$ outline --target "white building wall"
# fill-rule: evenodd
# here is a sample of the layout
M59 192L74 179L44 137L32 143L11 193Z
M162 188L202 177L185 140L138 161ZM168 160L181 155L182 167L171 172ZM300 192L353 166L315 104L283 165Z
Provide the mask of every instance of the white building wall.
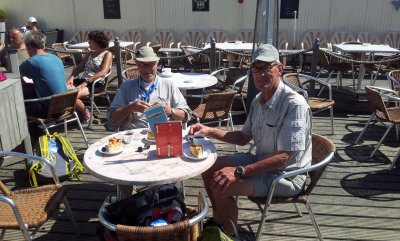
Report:
M256 0L244 0L240 5L237 0L210 0L210 12L192 12L191 0L120 0L121 12L121 19L103 19L103 0L0 0L0 7L8 13L7 29L14 26L19 27L25 25L29 16L34 16L38 19L40 28L44 30L51 30L57 28L64 30L64 39L69 40L77 29L113 29L117 35L121 36L127 29L139 29L143 31L143 43L151 40L157 30L170 30L174 32L176 42L180 41L184 33L189 30L201 30L205 36L211 30L224 30L233 38L238 31L253 29L255 16ZM390 0L300 0L299 15L297 21L296 42L299 43L307 30L318 30L325 31L329 38L336 31L352 31L356 36L358 32L365 31L375 32L381 39L387 31L400 31L400 11L396 11ZM294 19L281 19L278 27L288 35L290 46L293 46L294 36Z

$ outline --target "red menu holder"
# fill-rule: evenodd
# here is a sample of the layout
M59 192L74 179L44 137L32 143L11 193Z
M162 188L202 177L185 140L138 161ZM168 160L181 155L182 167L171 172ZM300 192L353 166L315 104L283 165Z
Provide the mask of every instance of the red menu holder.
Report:
M155 129L157 133L156 136L156 153L157 157L163 157L182 156L182 123L179 121L171 121L168 122L155 123Z

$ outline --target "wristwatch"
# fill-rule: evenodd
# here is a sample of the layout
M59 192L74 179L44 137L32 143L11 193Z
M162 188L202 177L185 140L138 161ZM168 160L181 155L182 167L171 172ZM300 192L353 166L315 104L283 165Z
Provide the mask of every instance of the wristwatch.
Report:
M245 177L245 170L243 166L238 166L237 168L236 166L235 173L236 174L237 174L241 177Z
M170 115L171 117L176 114L176 113L175 109L171 108L171 114Z

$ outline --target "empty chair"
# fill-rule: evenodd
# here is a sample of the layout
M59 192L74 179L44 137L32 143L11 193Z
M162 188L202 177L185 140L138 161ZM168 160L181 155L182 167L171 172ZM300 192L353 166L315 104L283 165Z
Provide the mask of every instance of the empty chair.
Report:
M181 40L177 45L178 49L179 48L182 46L188 46L199 47L199 48L204 46L205 40L203 33L199 31L187 31L183 36Z
M75 58L74 58L73 54L67 53L67 50L64 44L65 43L54 43L53 42L52 47L55 51L55 54L63 61L64 65L66 64L65 60L67 59L71 60L74 66L76 66Z
M390 83L391 89L398 92L400 89L400 69L398 70L393 70L387 73L387 78Z
M386 107L384 99L381 97L383 96L390 101L398 101L397 93L391 90L372 86L366 86L365 88L367 95L369 101L373 108L373 112L370 117L363 129L354 143L358 144L361 140L372 120L375 120L384 123L388 123L386 131L382 137L379 142L371 153L369 157L372 158L379 147L382 143L393 126L400 124L400 111L399 107Z
M54 183L33 188L13 188L11 192L5 184L9 185L11 183L8 179L4 184L0 179L0 190L2 194L0 197L0 230L2 230L0 234L0 239L2 239L7 229L21 230L25 241L30 241L43 224L47 222L51 218L53 214L59 210L60 203L64 203L65 209L78 235L79 235L79 230L66 197L67 190L60 182L55 173L54 165L48 160L40 157L14 152L6 152L0 151L0 157L6 156L10 156L27 159L28 160L36 160L49 166ZM31 234L28 233L28 229L34 229ZM14 233L12 239L17 240ZM5 158L1 161L6 161L10 158Z
M252 31L241 31L236 35L234 40L237 41L247 42L252 43L254 40L254 32Z
M153 37L152 41L147 43L147 46L154 45L161 45L161 48L171 48L175 41L175 38L173 32L168 30L160 30L162 31L157 31L156 35Z
M385 35L383 43L389 45L391 47L395 48L400 49L400 31L396 32L392 31L394 32L389 32Z
M357 36L357 40L358 42L374 44L381 44L381 41L377 35L373 33L369 32L360 32Z
M210 31L207 36L206 41L207 42L211 42L210 39L211 37L214 38L216 43L219 43L226 42L230 41L229 35L225 32L224 31L214 30L215 31Z
M107 30L103 30L103 32L109 41L113 41L114 40L116 36L113 30L109 29L105 29Z
M69 41L68 43L71 44L75 44L84 42L88 41L88 35L91 30L79 30L75 32L73 36Z
M311 194L313 189L317 184L320 178L323 174L326 168L332 159L336 150L335 145L328 138L316 134L312 134L312 155L311 166L309 166L286 172L276 177L273 181L269 190L268 196L266 198L254 197L248 197L252 202L256 203L262 213L257 232L256 241L260 240L260 239L265 222L268 216L268 212L271 204L288 204L292 203L294 204L299 216L303 216L300 210L297 206L297 204L304 204L306 207L311 220L320 241L323 240L323 236L320 230L309 201L309 197ZM310 180L301 192L297 195L293 197L278 197L274 196L275 185L282 179L291 177L303 174L308 176Z
M316 78L307 75L295 73L291 73L283 75L283 79L284 83L296 91L303 95L306 99L310 107L313 114L316 114L322 111L326 110L330 110L331 134L334 134L333 111L333 107L335 102L332 98L332 91L331 86L327 83ZM308 93L305 88L309 83L311 81L315 81L315 85L320 85L320 88L324 87L328 88L329 93L328 98L324 98L310 97Z
M49 133L49 129L60 125L64 125L64 131L67 136L67 123L75 121L78 125L87 147L89 147L88 141L78 116L75 110L75 106L79 89L75 89L66 92L46 97L34 99L25 99L25 102L34 102L49 101L49 105L46 117L43 118L31 116L27 116L28 121L37 123L44 129L45 133Z

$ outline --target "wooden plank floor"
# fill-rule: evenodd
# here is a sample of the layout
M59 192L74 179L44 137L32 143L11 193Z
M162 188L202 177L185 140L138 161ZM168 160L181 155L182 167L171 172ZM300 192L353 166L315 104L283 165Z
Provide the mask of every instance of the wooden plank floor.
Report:
M334 159L325 172L311 197L312 206L321 230L325 240L398 240L400 225L400 168L388 171L389 163L395 156L399 147L393 130L388 136L374 158L368 160L368 156L384 131L384 127L377 125L369 129L361 145L352 144L367 120L368 115L353 115L336 113L335 118L335 135L330 135L329 118L325 116L314 117L314 132L325 135L333 141L337 148L337 153ZM67 216L64 212L60 213L58 218L53 218L42 227L36 236L36 240L99 240L96 236L97 218L97 212L106 196L111 193L115 193L115 186L105 183L85 173L81 182L64 182L68 187L68 199L83 235L77 239ZM273 205L261 240L317 240L316 235L304 205L300 207L303 212L303 217L298 217L292 205ZM257 206L244 198L239 198L240 216L239 224L242 237L248 240L253 240L260 216ZM23 162L13 161L2 164L0 176L9 185L15 185L11 178L16 177L16 183L21 186L27 178L23 168ZM201 178L197 177L185 182L189 204L195 204L197 192L204 190ZM68 135L82 160L85 149L82 137L77 128L72 127ZM110 134L102 125L96 125L94 130L86 132L91 143L103 136ZM219 155L232 153L234 146L215 141ZM22 240L22 235L19 231L7 231L5 240Z

